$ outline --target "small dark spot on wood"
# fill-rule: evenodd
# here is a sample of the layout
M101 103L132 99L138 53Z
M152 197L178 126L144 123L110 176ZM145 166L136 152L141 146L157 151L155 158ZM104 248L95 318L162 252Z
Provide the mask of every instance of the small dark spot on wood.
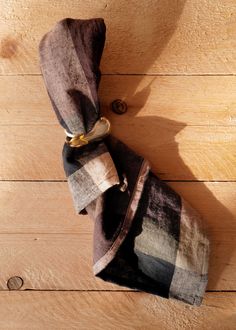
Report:
M18 290L23 286L24 282L22 278L18 276L13 276L15 277L11 277L7 282L7 286L9 290Z
M115 113L120 115L126 113L127 111L127 105L124 101L120 99L115 99L117 100L112 101L111 106L112 111Z
M18 45L18 41L14 39L11 37L5 37L0 43L0 57L8 59L13 57L17 52Z

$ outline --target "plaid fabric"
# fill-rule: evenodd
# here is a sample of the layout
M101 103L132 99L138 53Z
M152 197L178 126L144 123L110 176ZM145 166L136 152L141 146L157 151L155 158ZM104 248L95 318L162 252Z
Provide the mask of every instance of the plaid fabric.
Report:
M39 47L40 51L41 67L48 93L55 112L61 125L70 133L75 134L83 134L90 131L100 116L100 112L97 91L100 78L100 73L99 66L105 39L105 25L102 19L83 21L79 20L65 19L57 24L41 41ZM64 166L76 210L79 213L91 202L98 197L106 190L119 182L116 169L105 144L101 143L97 148L84 148L82 155L79 149L72 149L66 145L64 146L63 153Z
M93 269L95 275L107 281L134 288L169 298L175 298L191 304L200 305L207 285L209 245L199 214L173 190L152 173L148 162L114 137L110 136L101 141L94 142L79 148L72 148L65 143L63 150L64 167L77 213L88 213L94 220ZM52 105L60 123L67 131L76 134L89 132L100 116L100 111L97 93L100 77L99 65L105 41L105 25L102 19L82 20L65 19L57 24L42 40L39 48L42 73Z

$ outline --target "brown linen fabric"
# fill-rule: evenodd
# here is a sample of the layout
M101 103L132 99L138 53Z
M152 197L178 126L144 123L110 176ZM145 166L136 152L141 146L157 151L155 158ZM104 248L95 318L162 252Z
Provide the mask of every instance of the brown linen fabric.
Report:
M207 285L208 271L209 244L199 214L182 198L152 172L148 162L114 137L110 136L102 140L94 142L79 148L73 148L65 143L63 150L63 163L77 213L87 213L94 221L93 265L94 274L102 279L169 298L175 298L191 304L200 305ZM106 28L103 19L78 20L67 18L57 23L54 28L42 38L39 48L41 69L47 90L54 110L62 127L72 134L81 134L89 132L101 115L97 91L101 75L99 68L100 61L104 45Z

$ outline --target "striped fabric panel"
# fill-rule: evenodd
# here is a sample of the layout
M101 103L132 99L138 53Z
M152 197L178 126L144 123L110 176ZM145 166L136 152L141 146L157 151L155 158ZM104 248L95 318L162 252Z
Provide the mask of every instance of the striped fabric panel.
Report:
M99 71L98 66L100 61L99 54L96 62L97 68L91 68L88 64L88 58L85 50L86 44L83 39L84 38L83 31L87 29L92 31L96 50L101 53L104 45L105 34L100 32L105 30L105 25L102 19L90 20L82 20L64 19L56 24L53 29L44 36L41 41L39 47L41 72L42 71L44 77L44 81L51 99L54 110L58 117L60 124L69 132L75 134L81 134L90 130L94 125L100 114L97 92L99 77ZM86 116L83 114L86 108ZM96 37L99 33L99 38Z
M113 186L119 184L119 178L111 156L106 146L103 142L97 142L97 143L79 148L72 148L66 144L65 145L63 151L63 155L64 169L67 176L69 186L72 196L76 212L79 213L86 208L89 204L95 200L104 192Z
M179 299L191 304L200 305L207 285L207 279L209 251L209 242L206 237L200 216L188 203L169 187L155 176L151 175L146 184L146 198L143 196L142 213L135 216L140 218L140 225L142 229L135 239L134 250L138 258L138 267L143 273L160 285L165 287L169 297ZM150 191L154 192L150 196Z
M170 289L170 297L177 297L192 304L200 305L207 285L208 276L209 242L206 235L202 220L199 214L182 198L182 204L180 226L180 236L175 264L175 269Z
M97 199L100 195L108 189L117 184L119 184L119 179L116 170L114 169L113 162L109 153L107 152L89 161L82 167L68 177L68 182L72 195L76 211L79 213L85 208L93 201Z
M70 133L77 134L84 134L91 130L100 116L100 111L97 91L100 78L99 64L105 41L105 32L106 28L103 19L81 20L76 20L67 18L57 23L42 39L39 46L40 62L45 84L55 112L61 125ZM63 159L64 167L75 206L76 212L79 213L90 203L96 199L104 192L111 187L119 183L119 180L115 166L111 157L104 143L92 145L75 150L65 145L63 151ZM92 61L88 60L88 56L92 57ZM93 53L90 48L93 43ZM86 34L86 40L83 38Z

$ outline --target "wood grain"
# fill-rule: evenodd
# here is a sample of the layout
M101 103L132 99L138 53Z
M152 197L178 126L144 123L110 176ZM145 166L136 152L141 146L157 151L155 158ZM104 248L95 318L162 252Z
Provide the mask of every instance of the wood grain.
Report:
M191 180L235 180L236 176L235 167L235 103L236 77L153 77L107 76L102 79L101 91L102 111L112 121L114 134L150 160L153 165L154 171L164 179ZM0 94L0 116L2 128L1 133L1 147L3 151L1 154L0 179L65 179L61 164L61 149L64 139L63 131L59 126L50 105L41 77L20 77L0 77L0 87L7 92ZM114 115L108 105L116 98L123 98L128 105L128 112L122 116Z
M0 125L37 125L41 124L46 125L57 124L57 121L50 104L49 98L41 76L0 76L0 119Z
M148 159L151 163L154 172L159 175L162 179L169 180L236 180L236 155L234 151L236 147L236 127L232 126L227 127L227 129L223 126L208 127L202 126L188 126L184 127L172 125L169 121L159 118L155 121L154 119L135 118L127 122L123 116L119 121L119 126L113 122L113 133L135 151ZM38 125L37 127L29 126L2 126L0 133L0 180L64 180L65 176L62 166L61 155L61 151L65 138L63 130L59 125L49 126Z
M14 276L18 276L22 278L24 282L22 289L59 290L73 290L112 289L107 283L95 278L92 273L92 233L82 233L75 234L42 234L38 233L30 234L0 234L0 259L1 267L0 290L7 290L7 281ZM211 243L211 255L210 262L208 290L235 290L236 284L236 280L234 275L236 271L235 229L231 230L227 229L220 231L209 231Z
M13 270L18 270L20 274L14 274L23 277L27 277L26 285L30 285L33 289L42 288L47 289L54 284L58 288L68 289L81 287L81 278L83 278L82 288L91 288L91 266L88 262L87 255L91 259L92 242L91 238L93 225L91 220L86 216L76 216L72 206L70 195L66 183L18 182L0 182L0 202L2 206L0 219L1 247L2 253L0 262L4 267L4 284L10 276L14 275ZM234 274L236 270L236 252L234 246L234 239L236 231L235 217L236 211L234 201L236 197L235 183L229 183L173 182L170 185L195 207L203 216L212 245L211 250L209 284L208 288L214 290L234 290L236 286ZM60 255L68 264L59 272L61 263ZM49 275L39 276L38 272L54 274L52 283ZM76 269L82 269L84 266L83 274L77 273ZM40 278L39 282L34 282L34 278ZM62 210L61 204L65 205ZM62 282L61 276L65 279ZM25 268L30 269L25 272Z
M69 0L65 2L61 0L55 1L10 0L1 2L0 43L0 74L39 73L38 56L38 44L43 35L59 20L66 17L81 18L104 17L107 27L107 41L102 64L103 73L150 73L173 74L194 74L205 73L209 74L236 73L235 27L236 5L234 0L201 0L197 1L175 0L149 0L141 2L136 0L132 2L108 0L95 1Z
M235 290L235 285L230 278L235 278L235 276L230 274L236 265L233 260L236 258L235 239L235 234L236 214L234 207L236 196L235 182L211 183L172 182L168 183L195 208L199 211L203 218L207 228L207 232L211 242L210 251L209 279L208 288L210 290L224 290L227 281L228 290Z
M2 126L0 132L0 146L1 150L0 159L0 180L30 180L47 179L52 180L61 179L65 179L61 157L62 148L65 138L63 130L58 126L52 126L48 127L43 125L35 127L31 126Z
M155 329L172 330L174 324L174 329L179 330L207 330L211 329L218 330L231 330L235 328L236 317L235 313L236 301L236 293L208 293L205 298L201 307L192 307L179 302L167 300L159 297L137 292L22 292L0 292L0 307L1 311L0 326L3 329L86 329L148 329Z
M93 226L92 221L85 215L77 215L74 209L67 182L0 182L0 203L1 207L0 220L0 234L21 233L42 233L59 234L87 234L92 232ZM197 209L202 215L210 233L217 233L224 242L225 233L230 233L234 234L236 230L236 225L235 221L236 215L236 205L234 202L236 199L236 182L166 182L176 191Z
M10 278L16 276L21 277L24 283L20 290L32 289L37 290L103 290L126 289L103 281L93 276L92 269L92 234L79 234L74 235L44 234L36 234L14 234L0 235L0 259L1 267L0 290L8 290L7 283Z
M108 116L117 126L122 119L128 122L137 118L145 120L154 120L158 121L159 117L173 125L183 126L190 125L207 125L211 126L220 125L224 125L231 126L236 124L236 76L204 76L200 77L190 76L142 76L138 75L132 76L116 76L103 76L99 90L102 108L102 112ZM57 124L57 120L54 114L41 76L0 76L0 106L0 125L52 125ZM122 116L118 116L110 111L110 103L116 99L122 99L128 104L128 112Z
M236 318L236 293L207 293L200 308L195 308L176 301L167 300L148 294L136 292L101 281L92 275L92 238L93 222L86 216L75 215L67 183L52 181L65 179L61 161L61 148L65 137L53 113L40 73L38 58L38 44L43 35L59 20L66 17L83 18L104 17L107 27L107 39L102 64L103 76L100 89L102 111L112 122L114 134L151 161L154 171L164 180L221 180L225 182L168 182L171 186L195 207L203 216L211 242L211 251L208 290L236 290L236 254L235 244L236 224L236 182L228 182L236 179L236 76L236 58L235 35L236 3L232 0L169 0L123 1L106 0L94 1L70 0L64 1L0 0L0 180L20 180L16 182L0 181L0 262L1 266L0 287L0 329L120 329L207 330L235 330ZM108 105L116 98L123 99L128 105L128 112L122 116L113 115ZM9 283L13 282L13 289L21 277L24 283L18 292L8 292ZM51 182L34 182L47 180Z
M26 284L37 289L39 284L43 288L49 288L54 283L57 288L71 289L71 284L74 289L81 287L80 278L84 281L82 287L91 287L91 265L87 264L87 255L91 260L92 238L93 222L86 216L76 215L72 203L70 194L66 182L0 182L0 203L1 207L0 222L0 230L3 253L0 262L3 266L7 262L5 269L4 281L12 275L17 263L20 274L15 275L27 276ZM211 251L209 281L208 289L217 290L235 290L236 285L234 273L236 269L236 251L234 245L234 239L236 232L236 207L234 202L236 198L236 182L227 183L223 182L219 183L213 182L204 183L200 182L171 182L170 185L198 210L203 217L211 242ZM56 283L47 282L42 275L39 282L32 282L34 277L39 278L38 271L42 270L46 275L48 271L58 279ZM61 262L58 253L68 261L73 271L67 272L63 269L60 274L59 270ZM24 272L25 267L32 267L29 278L29 274ZM86 264L83 274L77 273L76 269L81 269ZM33 238L39 235L40 239L35 242ZM48 257L50 261L50 271L47 263ZM13 237L17 238L12 246ZM34 264L27 264L31 259ZM66 279L63 283L61 276ZM43 245L48 246L45 251ZM50 250L50 259L47 251ZM12 254L17 255L12 259ZM77 250L81 253L77 256ZM14 235L16 233L20 236Z
M150 161L153 171L163 179L168 180L235 180L236 176L236 156L234 152L236 145L236 129L232 126L227 127L221 126L183 126L170 122L163 118L152 118L136 118L127 122L124 118L119 121L119 126L113 122L113 134L124 142L138 153Z
M145 124L145 120L158 120L158 118L164 119L172 125L180 126L195 125L211 126L220 125L232 126L236 124L236 76L203 76L199 77L193 76L127 76L117 76L103 76L101 81L100 92L102 106L102 110L118 125L119 121L123 118L128 122L137 118L143 119ZM118 116L112 113L109 106L114 99L122 99L128 104L128 110L126 114L122 116Z
M0 234L0 261L1 267L0 290L8 290L7 282L11 277L15 276L22 277L24 284L21 289L48 290L114 290L114 288L121 290L127 288L114 286L95 277L92 272L92 233L81 233L75 234L10 234ZM236 270L235 229L233 230L214 231L210 233L211 245L211 257L210 261L208 290L235 290L236 284L235 274Z
M78 234L83 233L91 233L93 226L92 221L85 215L77 215L74 209L71 196L67 182L30 182L0 182L0 203L1 207L0 220L0 234L21 233L74 233Z

